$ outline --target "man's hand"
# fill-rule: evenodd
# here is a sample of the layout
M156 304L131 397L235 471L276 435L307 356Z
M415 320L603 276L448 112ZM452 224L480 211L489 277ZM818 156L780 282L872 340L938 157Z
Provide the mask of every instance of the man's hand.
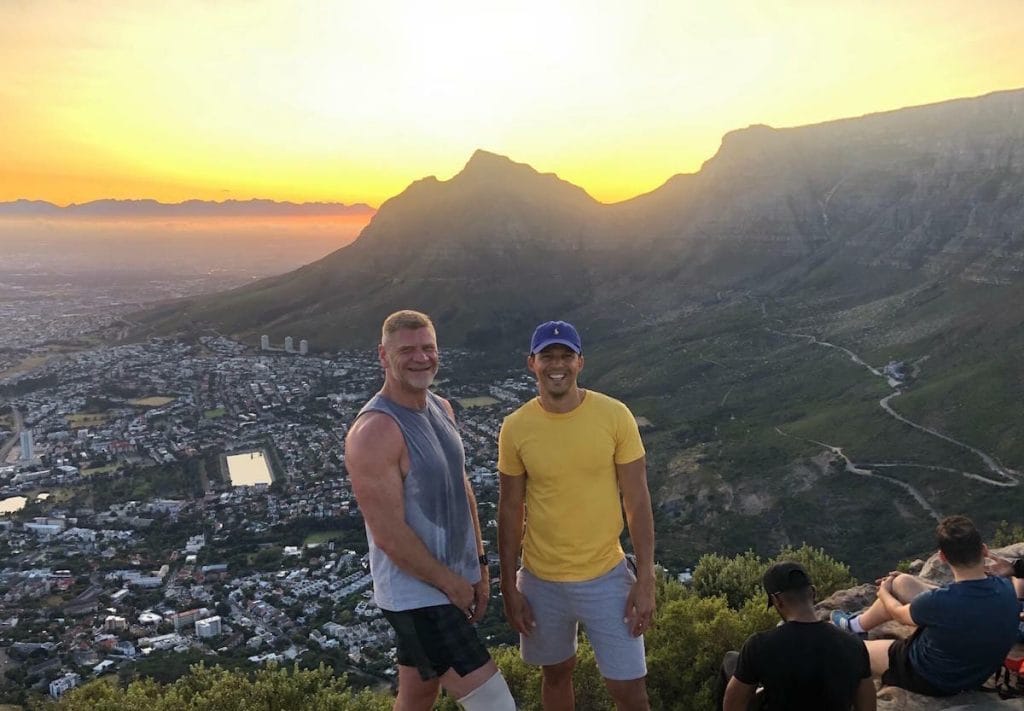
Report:
M1000 556L990 555L985 563L986 572L990 575L1002 577L1012 577L1013 573L1013 561L1009 559Z
M476 596L475 588L468 581L453 572L449 571L448 581L441 588L442 592L448 597L452 604L465 613L467 618L471 618L473 613L473 606Z
M518 589L513 586L507 589L503 588L503 597L505 617L511 627L521 634L528 636L536 626L531 607L526 598Z
M893 583L896 577L901 574L899 571L892 571L886 576L876 580L876 584L882 589L891 594L893 593Z
M481 565L481 579L473 585L474 596L473 607L473 613L469 621L474 624L482 620L486 611L488 605L490 590L489 572L486 565Z
M629 626L630 632L634 637L638 637L651 627L656 605L655 598L655 588L653 576L644 575L637 579L632 585L627 599L624 622Z

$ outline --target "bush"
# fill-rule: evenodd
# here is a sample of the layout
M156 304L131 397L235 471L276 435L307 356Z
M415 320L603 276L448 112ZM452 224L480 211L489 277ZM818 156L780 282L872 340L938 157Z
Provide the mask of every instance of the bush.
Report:
M761 580L767 564L751 550L730 559L716 554L706 554L700 558L693 574L693 588L699 596L705 598L724 597L730 607L737 610L751 597L763 594Z
M814 548L805 544L798 548L785 547L771 562L794 561L801 563L807 570L817 590L819 600L831 595L836 591L848 589L857 583L847 566L828 555L822 549Z
M713 694L715 681L725 652L739 648L750 634L773 626L778 621L775 612L766 609L762 602L751 599L738 610L732 609L723 597L702 597L690 595L669 603L659 612L656 625L647 635L648 651L648 687L653 708L669 711L703 711L714 708Z
M1020 525L1015 525L1011 526L1007 521L1001 520L991 540L990 547L995 548L1000 548L1012 545L1024 541L1024 528Z
M804 565L817 589L819 600L839 590L847 589L857 583L847 566L837 561L822 550L805 545L798 548L787 547L771 560L764 561L751 550L730 559L713 553L701 557L694 571L693 588L702 597L724 596L732 609L740 609L748 599L762 597L764 593L761 582L764 572L770 565L784 561L795 561Z
M251 675L218 667L208 668L200 664L193 666L190 673L172 684L164 686L150 680L133 681L125 689L101 680L70 692L54 706L62 711L135 711L140 708L149 711L231 711L304 709L310 711L390 711L394 700L388 696L367 691L355 692L348 688L345 677L335 677L329 669L322 667L315 670L286 669L270 666L259 670Z

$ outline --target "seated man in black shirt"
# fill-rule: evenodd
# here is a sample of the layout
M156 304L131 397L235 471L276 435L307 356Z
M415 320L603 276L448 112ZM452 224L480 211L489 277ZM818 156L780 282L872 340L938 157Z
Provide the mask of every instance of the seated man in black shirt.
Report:
M813 608L815 591L806 570L799 563L786 562L773 565L763 576L763 584L768 596L768 606L774 606L785 623L773 629L752 635L742 646L734 675L725 690L724 711L746 711L759 686L763 687L763 701L758 707L772 711L875 711L876 699L867 650L861 639L839 632L832 624L817 619Z

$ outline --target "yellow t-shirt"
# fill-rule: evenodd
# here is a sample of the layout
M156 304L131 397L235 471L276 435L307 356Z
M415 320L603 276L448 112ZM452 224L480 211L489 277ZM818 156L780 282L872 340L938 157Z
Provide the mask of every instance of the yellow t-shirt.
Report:
M552 413L544 410L536 397L505 418L499 436L498 470L506 476L526 476L526 530L523 546L523 566L538 578L554 581L579 581L592 579L607 572L622 559L623 553L619 540L624 525L615 465L630 463L644 456L645 452L635 420L624 403L588 389L581 404L569 413Z

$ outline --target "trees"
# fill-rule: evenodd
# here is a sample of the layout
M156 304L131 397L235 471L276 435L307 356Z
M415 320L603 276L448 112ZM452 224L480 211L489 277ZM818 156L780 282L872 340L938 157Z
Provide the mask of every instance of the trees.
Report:
M724 596L732 609L740 609L746 600L762 593L761 580L766 569L773 564L784 561L795 561L804 565L817 589L819 599L826 597L839 590L851 587L856 582L847 566L837 561L822 550L804 544L800 548L786 547L774 558L767 560L762 559L752 551L730 558L715 554L707 554L701 557L694 571L693 588L701 597Z
M335 677L330 669L321 666L314 670L288 669L269 666L251 674L198 664L192 667L191 673L171 684L162 686L151 680L134 680L125 689L102 681L89 684L68 694L55 705L62 711L125 711L144 708L150 711L231 711L303 709L307 711L390 711L392 701L390 697L364 690L357 692L349 688L345 677Z

